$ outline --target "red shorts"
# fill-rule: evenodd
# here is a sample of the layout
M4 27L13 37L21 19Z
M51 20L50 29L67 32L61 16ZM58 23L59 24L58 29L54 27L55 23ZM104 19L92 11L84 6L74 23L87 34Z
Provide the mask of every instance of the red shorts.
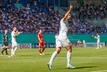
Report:
M45 42L43 41L41 42L39 42L39 47L41 47L45 46Z

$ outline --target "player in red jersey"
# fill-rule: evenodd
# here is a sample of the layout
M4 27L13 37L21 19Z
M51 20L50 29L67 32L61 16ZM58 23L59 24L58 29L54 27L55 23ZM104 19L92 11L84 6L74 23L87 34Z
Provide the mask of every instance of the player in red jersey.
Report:
M43 39L42 30L40 30L38 34L38 38L39 46L39 51L40 55L44 55L44 52L46 47L45 43Z

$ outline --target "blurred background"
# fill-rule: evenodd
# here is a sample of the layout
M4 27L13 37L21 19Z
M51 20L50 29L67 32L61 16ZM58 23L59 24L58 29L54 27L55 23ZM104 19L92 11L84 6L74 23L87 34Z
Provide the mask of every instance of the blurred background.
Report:
M54 34L58 32L59 28L59 24L60 20L61 19L71 3L74 7L72 15L72 17L69 21L70 24L69 29L69 34L76 34L77 36L78 37L74 36L75 37L68 36L70 37L72 41L84 40L87 42L95 42L95 40L91 38L90 34L93 34L100 33L101 35L102 40L100 41L104 42L104 45L107 41L107 4L107 0L0 0L0 33L2 34L4 29L8 29L9 33L11 32L13 27L15 26L17 27L19 31L21 31L26 34L30 33L31 34L35 34L31 36L34 37L36 37L35 33L36 34L38 33L39 29L42 29L45 34L49 34L50 35L45 35L45 39L47 43L55 43L54 36ZM37 43L37 38L33 38L34 42L30 41L30 39L28 38L25 39L27 40L21 39L24 43L27 43L27 41L30 43ZM28 36L30 35L21 35L23 36L18 38L23 38L26 36L30 37ZM49 39L51 40L47 40L46 36L47 37L53 37ZM87 39L88 36L91 39ZM84 35L84 36L82 35L83 33ZM78 35L79 33L79 37ZM2 36L1 37L2 39ZM20 40L19 41L20 43Z
M97 33L95 32L102 33L107 33L107 0L0 0L0 32L4 32L2 31L6 28L10 29L9 30L10 33L11 31L13 26L17 26L17 27L20 31L27 32L37 33L38 31L38 29L42 28L44 32L52 33L53 32L57 32L59 27L59 22L62 17L70 4L72 4L74 7L74 9L71 20L70 19L70 24L69 33L79 34L90 33Z

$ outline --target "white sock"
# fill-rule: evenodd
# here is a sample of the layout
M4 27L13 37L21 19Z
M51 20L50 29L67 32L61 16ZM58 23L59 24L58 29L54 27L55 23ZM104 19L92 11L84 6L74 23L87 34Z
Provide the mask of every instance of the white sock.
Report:
M49 64L53 65L52 64L57 54L56 50L51 56L49 63Z
M15 56L15 53L17 49L17 47L15 45L13 52Z
M14 54L14 49L13 51L14 47L12 47L11 50L11 56L15 55Z
M68 67L71 63L70 64L71 60L71 54L68 50L67 55L67 65Z

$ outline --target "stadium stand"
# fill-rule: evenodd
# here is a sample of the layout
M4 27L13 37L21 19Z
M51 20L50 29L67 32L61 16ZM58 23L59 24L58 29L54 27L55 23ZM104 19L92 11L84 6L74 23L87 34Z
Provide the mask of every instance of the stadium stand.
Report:
M62 16L61 15L59 12L54 10L54 6L50 5L44 2L47 0L40 1L42 0L33 1L33 0L1 0L0 5L0 32L4 32L2 31L6 28L10 29L9 30L10 33L11 31L13 26L17 26L17 27L20 31L33 33L37 33L40 28L46 33L53 33L58 31L59 26L59 22ZM74 8L74 12L70 21L71 25L70 23L69 33L78 34L82 34L86 33L90 34L98 32L99 33L107 33L107 28L105 24L97 25L92 22L88 21L91 20L101 20L107 18L107 3L105 2L98 5L96 5L92 2L91 1L87 4L88 3L78 2L82 4L80 4L76 3L79 4Z

